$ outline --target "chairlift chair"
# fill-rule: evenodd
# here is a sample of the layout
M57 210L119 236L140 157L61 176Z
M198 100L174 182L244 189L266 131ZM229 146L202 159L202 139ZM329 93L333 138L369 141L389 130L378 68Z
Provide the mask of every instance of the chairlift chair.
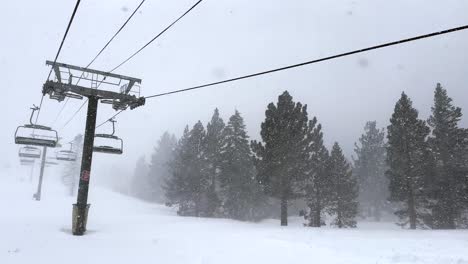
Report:
M56 159L62 161L76 161L77 157L77 153L69 150L61 150L56 153Z
M57 132L49 127L35 124L34 125L32 121L33 117L35 111L39 109L38 107L34 106L30 117L30 124L26 124L17 128L15 134L15 142L16 144L37 146L56 147L58 140L58 136Z
M15 143L18 144L25 145L42 146L51 147L55 148L58 140L58 136L57 132L49 127L42 126L38 125L26 124L18 127L15 133Z
M39 148L31 146L24 146L26 147L22 147L19 149L18 156L21 158L26 158L39 159L41 156L41 151Z
M123 140L120 138L114 135L115 131L115 126L114 124L116 121L112 119L108 120L112 123L113 130L112 134L95 134L95 143L93 148L93 152L105 153L110 154L123 154Z
M73 150L73 145L70 141L70 149L68 150L61 150L57 152L56 153L56 159L62 161L76 161L77 157L77 153L74 151Z
M107 134L96 134L95 136L95 140L102 141L105 143L100 143L96 145L93 147L93 151L96 152L111 154L123 154L123 140L120 138L116 136Z
M30 166L34 165L35 161L34 159L26 159L22 158L24 159L20 159L20 165L25 166Z

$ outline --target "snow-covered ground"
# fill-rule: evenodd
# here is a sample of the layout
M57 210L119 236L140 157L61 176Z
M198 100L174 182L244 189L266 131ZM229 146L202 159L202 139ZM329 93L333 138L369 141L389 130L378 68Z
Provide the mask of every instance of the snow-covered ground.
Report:
M293 218L289 227L280 227L277 221L269 220L258 223L247 223L218 219L201 219L176 216L174 210L166 207L143 202L100 188L92 186L89 199L91 206L87 234L81 237L71 236L71 211L74 198L66 196L64 187L49 178L44 183L42 202L31 200L36 182L20 181L18 175L9 174L4 171L0 173L0 252L0 264L21 263L68 263L123 263L127 264L144 263L267 263L343 263L348 264L415 263L468 264L468 231L456 231L402 230L390 223L360 223L359 229L349 230L303 228L299 218Z

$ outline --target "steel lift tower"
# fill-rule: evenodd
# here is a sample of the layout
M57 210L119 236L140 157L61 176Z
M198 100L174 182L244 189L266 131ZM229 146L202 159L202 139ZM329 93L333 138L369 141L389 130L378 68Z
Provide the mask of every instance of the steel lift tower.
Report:
M91 170L98 102L110 104L114 110L124 110L128 108L133 109L145 104L145 98L140 96L140 89L141 79L134 78L102 71L95 70L56 62L47 61L45 64L52 67L56 77L52 80L47 80L43 87L43 95L49 94L50 98L61 102L67 97L78 99L88 98L87 117L86 121L84 143L77 199L77 203L73 205L73 212L72 227L73 235L83 235L86 231L86 227L89 205L87 200Z

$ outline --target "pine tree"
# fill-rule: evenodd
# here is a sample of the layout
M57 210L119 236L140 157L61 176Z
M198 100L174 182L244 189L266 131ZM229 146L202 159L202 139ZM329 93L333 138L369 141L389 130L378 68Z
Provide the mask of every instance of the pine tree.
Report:
M306 138L308 118L307 115L307 107L295 102L286 90L282 95L279 96L277 105L270 103L267 108L265 121L261 125L261 136L264 143L252 141L252 148L256 155L257 160L256 162L259 182L263 185L264 189L268 195L277 198L281 201L281 225L287 225L287 215L288 201L299 196L298 184L305 174L306 146Z
M264 217L262 210L265 200L262 190L259 184L256 180L256 174L248 139L243 119L237 109L234 115L230 117L229 121L225 129L222 144L220 151L220 163L221 187L223 195L223 208L227 217L235 219L252 221L259 220Z
M336 217L331 224L341 228L345 228L349 227L353 228L356 227L356 220L355 220L358 210L358 204L357 200L359 191L358 188L357 181L353 175L350 165L346 160L339 145L335 142L330 154L329 165L329 171L332 184L332 192L331 205L328 211Z
M169 164L172 160L177 142L175 136L165 132L159 140L151 156L150 164L145 164L143 156L139 159L136 165L136 170L131 181L131 194L137 197L148 201L160 203L164 202L164 192L163 187L165 179L168 178L170 173L169 168Z
M330 201L331 183L327 167L328 157L328 151L323 144L323 135L322 128L320 124L317 125L317 119L314 117L309 123L307 137L308 146L307 151L308 155L306 175L303 185L304 189L305 197L308 209L305 218L308 220L306 225L313 227L320 227L324 221L323 221L322 217L325 208L329 205Z
M462 137L464 138L463 143L464 148L463 152L461 156L461 160L463 160L461 173L465 175L463 184L464 188L464 194L463 199L464 201L468 201L468 129L463 129ZM468 228L468 202L464 205L466 206L463 215L460 220L458 224L459 227L464 228Z
M418 119L418 111L412 107L412 102L404 92L395 106L394 112L390 120L390 124L387 129L388 146L387 147L387 159L388 169L386 174L389 179L389 183L390 201L401 203L401 209L395 213L400 219L400 224L405 225L409 222L411 229L416 229L417 224L423 224L423 220L426 216L427 212L427 194L425 190L425 175L427 164L425 158L427 154L427 145L425 140L429 133L429 129L423 120Z
M436 166L435 175L432 188L434 201L432 208L433 216L433 224L434 228L449 229L455 229L457 224L461 220L463 211L467 206L468 198L466 194L466 173L464 170L466 160L463 160L463 156L466 146L464 130L459 128L458 124L462 117L461 108L453 106L451 98L447 96L447 91L438 83L434 93L434 105L432 108L432 114L428 120L428 124L432 127L432 136L429 140L430 147L434 156Z
M83 136L80 134L76 136L72 142L73 150L76 154L76 160L67 162L64 168L64 172L61 179L63 184L68 188L68 195L73 196L77 188L81 166L82 155L83 147Z
M353 171L357 178L359 186L359 202L361 214L372 217L377 221L379 221L383 210L386 206L388 195L388 180L385 176L386 166L386 145L384 141L385 137L384 129L378 129L377 126L376 121L370 121L366 123L364 130L366 130L359 140L359 144L355 143L355 152L357 157L354 161L354 169Z
M163 187L165 194L167 204L171 206L174 205L179 205L179 214L183 214L189 208L188 204L190 200L188 183L185 179L188 173L188 162L191 157L188 152L187 148L188 140L190 133L188 126L186 126L182 136L179 140L177 144L176 148L174 152L174 157L172 161L169 165L170 170L170 174L168 178L166 178Z
M155 202L162 203L164 200L164 194L163 187L165 179L169 177L170 172L169 165L172 161L174 157L174 152L177 144L177 140L175 136L165 132L161 137L158 142L152 154L149 169L148 175L141 175L148 179L144 181L146 186L145 187L148 199Z
M186 127L183 136L179 142L174 159L171 165L172 176L167 179L165 187L166 197L170 204L177 204L179 207L179 215L204 216L209 216L209 211L208 192L210 187L209 170L209 165L205 153L205 139L206 133L200 121L194 125L190 133Z
M148 194L150 191L150 187L148 184L148 175L149 169L144 156L141 156L137 161L135 167L133 177L131 183L131 189L130 193L136 197L147 200L149 199Z
M221 162L220 157L220 153L222 145L223 136L223 132L225 125L221 117L220 119L218 108L216 108L212 117L211 122L208 123L205 141L206 147L206 157L207 157L210 169L209 168L210 187L208 193L208 215L213 216L216 210L220 205L220 199L217 194L218 189L219 185L219 177Z

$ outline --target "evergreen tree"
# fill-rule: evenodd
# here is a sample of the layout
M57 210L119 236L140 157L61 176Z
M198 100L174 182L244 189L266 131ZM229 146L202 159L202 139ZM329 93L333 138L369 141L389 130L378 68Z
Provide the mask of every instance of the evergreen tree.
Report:
M359 144L355 143L355 152L357 157L354 161L354 169L353 171L357 178L359 186L359 202L361 213L369 217L373 217L376 221L380 220L381 214L386 204L388 196L388 180L385 176L386 166L386 146L384 141L385 137L384 129L378 129L375 121L370 121L366 123L364 130L366 130L359 140Z
M149 199L148 194L149 192L150 194L150 187L148 184L148 175L149 169L144 156L141 156L137 161L135 167L133 176L131 184L131 188L130 193L135 196L139 198L145 199Z
M317 126L317 119L314 117L309 123L308 127L307 138L308 146L307 151L308 155L306 175L303 187L304 186L305 199L307 204L308 209L305 218L308 220L306 225L313 227L320 227L324 221L323 221L322 217L325 208L329 205L330 201L331 183L327 166L328 158L328 151L323 144L323 134L320 123Z
M331 205L328 212L336 216L331 224L341 228L351 227L352 228L356 227L356 223L355 219L358 209L358 204L357 200L358 196L358 188L357 181L353 175L350 165L346 160L339 145L335 142L330 154L329 165L329 171L332 182L332 192Z
M390 124L387 129L388 146L387 147L387 159L388 169L386 174L389 179L389 183L390 201L401 203L401 209L395 213L400 219L400 224L405 225L409 222L411 229L415 229L418 224L421 224L427 213L427 197L424 184L426 181L425 174L427 166L427 145L425 140L429 133L429 129L423 120L418 119L418 111L412 107L412 102L404 92L395 106L394 112L390 120Z
M223 208L227 217L235 219L252 221L261 219L264 215L262 207L266 201L259 184L256 180L256 173L245 127L243 119L237 109L234 115L230 117L229 121L224 131L224 135L220 152L220 163L221 187L223 195Z
M163 187L165 179L169 176L169 164L172 160L177 142L175 136L165 132L159 140L151 156L150 164L149 165L144 162L144 157L142 157L138 160L135 173L131 181L131 194L137 197L148 201L161 203L164 202L164 194Z
M465 174L463 186L464 184L464 196L463 198L466 202L468 199L468 129L464 129L463 132L463 138L464 138L463 142L464 148L463 152L461 156L461 160L463 160L463 163L461 173ZM466 206L463 215L459 221L458 226L462 228L468 228L468 202L464 205Z
M434 180L432 183L432 198L434 198L434 204L432 205L433 223L433 228L450 229L455 229L457 224L463 216L463 211L467 206L468 198L466 192L466 173L464 170L466 160L463 154L466 149L466 141L465 131L457 126L462 117L461 108L453 106L451 98L447 96L447 91L438 82L434 95L434 105L432 108L432 114L428 120L428 124L432 127L432 137L429 139L430 147L434 156L436 167Z
M177 144L177 140L175 136L165 132L161 137L158 142L151 157L151 162L150 162L148 175L141 175L146 178L146 185L147 195L149 200L161 203L164 201L164 194L163 187L165 179L169 177L170 172L169 165L172 161L174 157L174 152Z
M256 162L259 182L263 185L264 189L268 195L277 198L281 201L281 225L287 225L287 215L288 201L297 197L299 193L298 186L299 182L303 179L305 173L306 147L306 138L308 118L307 115L307 107L295 102L286 90L282 95L279 96L277 105L270 103L267 108L265 121L261 125L261 136L264 143L252 141L252 148L256 155Z
M216 210L220 205L220 199L217 194L219 187L219 180L220 168L221 164L220 155L222 144L223 136L223 132L225 125L221 117L220 119L218 108L216 108L212 117L211 122L208 122L205 142L206 146L206 156L208 160L209 165L209 169L210 187L208 191L208 215L213 216Z
M174 157L172 161L169 165L170 170L170 174L168 178L166 178L163 187L165 194L166 200L168 205L178 205L180 214L188 210L188 205L184 204L188 203L190 198L188 194L189 186L186 184L188 183L185 179L188 172L188 165L187 161L191 158L187 150L188 140L190 133L188 125L187 125L184 130L182 137L178 141L176 148L174 152Z
M68 189L68 194L72 197L77 189L81 167L81 165L83 146L83 136L80 134L76 136L72 142L73 150L76 154L76 160L67 162L64 168L63 174L61 178L62 182Z
M166 192L166 196L170 204L176 204L180 207L178 212L180 215L203 216L209 216L209 211L208 192L210 187L209 166L205 153L205 140L206 132L200 121L194 125L190 133L186 127L183 136L179 142L174 159L171 165L171 169L172 173L171 177L167 179L165 188Z

